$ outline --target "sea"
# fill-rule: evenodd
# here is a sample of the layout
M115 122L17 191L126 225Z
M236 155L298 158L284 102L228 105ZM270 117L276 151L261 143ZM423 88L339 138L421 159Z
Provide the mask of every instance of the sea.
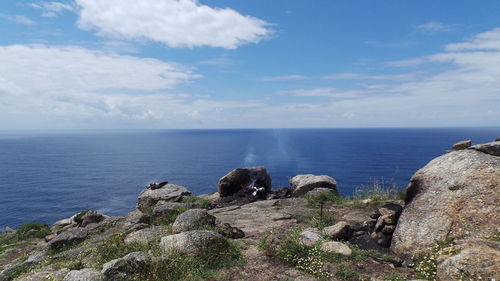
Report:
M381 128L359 129L244 129L222 130L143 130L109 131L0 131L0 229L8 226L14 228L26 222L33 221L50 224L86 209L93 209L111 216L124 215L134 209L138 194L149 182L166 181L186 187L196 195L216 192L218 180L232 169L250 166L265 166L270 172L274 189L288 185L288 180L298 174L322 174L334 177L337 181L340 193L348 197L357 189L363 188L374 182L393 183L405 188L413 174L434 158L443 154L457 141L471 139L475 144L493 141L500 136L500 128Z

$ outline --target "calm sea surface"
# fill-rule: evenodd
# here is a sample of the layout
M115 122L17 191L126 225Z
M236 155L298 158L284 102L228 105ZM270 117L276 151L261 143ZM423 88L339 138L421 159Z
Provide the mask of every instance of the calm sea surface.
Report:
M134 208L138 193L147 183L164 180L187 187L195 194L215 192L218 179L229 171L237 167L262 165L268 168L272 177L274 187L287 186L288 178L300 173L326 174L336 178L341 194L350 195L354 189L375 179L389 181L405 186L413 173L459 140L472 139L474 143L489 142L500 136L500 128L441 128L437 129L333 129L253 130L200 130L142 131L15 132L0 131L0 227L16 227L27 221L36 221L48 223L70 216L83 209L95 209L109 215L123 215Z

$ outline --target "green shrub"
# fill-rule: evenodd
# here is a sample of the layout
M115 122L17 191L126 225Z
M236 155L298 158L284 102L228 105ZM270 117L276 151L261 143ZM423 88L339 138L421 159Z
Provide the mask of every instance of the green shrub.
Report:
M212 201L207 199L203 199L205 200L201 200L200 203L200 208L205 209L210 205Z
M195 203L198 199L198 197L196 196L187 196L189 197L184 197L182 200L183 203Z
M16 234L19 238L20 240L34 238L42 238L52 233L48 225L34 222L29 222L22 225L17 229Z
M335 275L337 277L341 280L344 281L359 281L364 279L364 276L361 274L343 265L339 266L337 271Z
M114 259L120 258L130 253L138 251L147 251L149 248L148 244L135 242L129 243L124 243L125 234L116 234L111 237L107 239L100 245L94 250L96 254L96 262L99 266Z
M406 281L407 279L406 277L400 274L387 274L382 277L381 276L382 280L387 281Z

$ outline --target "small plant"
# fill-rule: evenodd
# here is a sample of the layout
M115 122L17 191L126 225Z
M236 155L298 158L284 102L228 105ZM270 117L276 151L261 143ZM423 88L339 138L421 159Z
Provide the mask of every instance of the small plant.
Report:
M196 196L186 196L188 197L184 197L182 200L183 203L195 203L198 199L198 197Z
M389 274L384 276L380 278L382 278L382 280L387 281L406 281L407 279L406 277L400 274Z
M78 261L71 262L67 267L68 269L73 270L80 270L84 268L85 268L85 264L80 260L76 260Z
M208 209L207 208L211 203L213 201L211 201L207 199L203 199L205 200L201 200L200 203L200 208L204 209Z
M448 238L441 241L436 241L435 245L424 252L417 254L414 258L415 262L416 260L415 271L418 273L416 277L431 281L436 281L437 267L437 258L442 255L448 255L452 256L460 252L460 249L455 246L454 243L453 238Z
M357 188L354 193L354 200L360 200L369 199L375 202L375 203L383 201L392 200L404 200L405 196L405 192L403 188L397 185L391 181L387 182L383 180L374 179L367 185L363 185Z

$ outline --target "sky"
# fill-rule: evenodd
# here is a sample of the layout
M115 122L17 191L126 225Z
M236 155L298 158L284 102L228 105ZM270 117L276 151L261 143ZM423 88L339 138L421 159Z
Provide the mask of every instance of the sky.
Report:
M72 0L49 1L0 1L0 129L161 129L402 127L495 126L500 125L500 1L436 0L271 0L232 1L226 0Z

